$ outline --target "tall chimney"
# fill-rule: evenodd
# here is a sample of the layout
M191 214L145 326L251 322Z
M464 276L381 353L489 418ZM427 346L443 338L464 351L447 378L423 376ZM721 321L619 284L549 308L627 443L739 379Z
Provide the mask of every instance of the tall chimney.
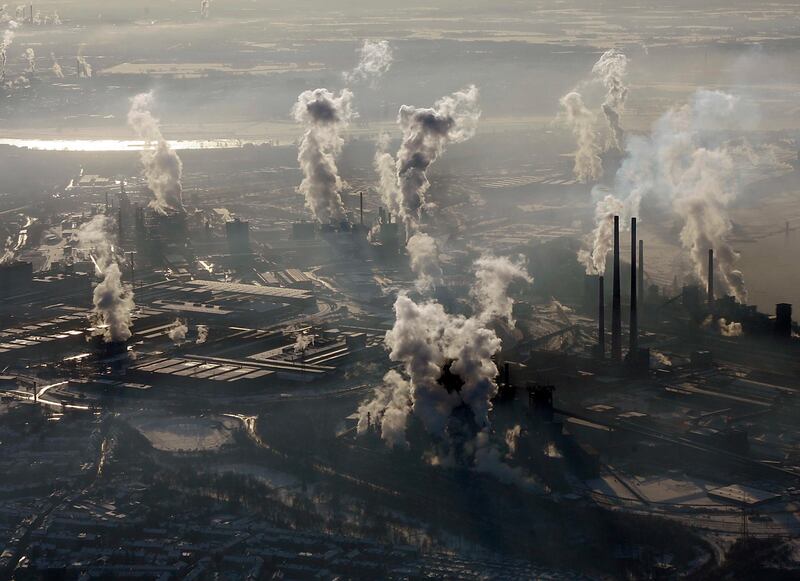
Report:
M598 279L598 355L602 360L605 356L605 306L604 283L604 276L600 275Z
M635 359L638 347L638 337L637 286L638 282L637 269L637 218L631 217L631 269L630 292L630 310L629 333L629 355L631 362Z
M621 361L622 357L621 334L621 304L620 271L619 220L619 216L614 216L613 285L612 312L612 336L611 357L616 361Z
M360 200L360 223L362 227L364 225L363 206L363 191L359 192Z
M640 307L644 307L644 298L645 294L644 289L644 244L643 240L639 240L638 272L637 270L638 278L638 294L637 292L638 304Z
M709 248L708 252L708 256L707 297L709 309L713 310L715 297L714 290L714 250Z

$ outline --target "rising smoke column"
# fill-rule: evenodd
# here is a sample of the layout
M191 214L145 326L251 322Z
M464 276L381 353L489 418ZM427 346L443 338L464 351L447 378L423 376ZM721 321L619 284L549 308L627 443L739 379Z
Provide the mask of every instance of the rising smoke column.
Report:
M347 72L343 74L346 83L368 82L374 86L377 82L390 68L393 61L393 56L391 48L387 40L373 41L365 40L363 44L358 51L359 55L359 63L351 72Z
M207 341L209 332L208 326L204 325L197 325L196 332L197 330L197 337L195 343L199 345L199 344L203 344Z
M398 118L403 134L402 142L396 161L399 188L397 206L406 230L406 237L410 238L416 231L420 220L420 211L426 204L425 195L430 186L427 176L427 170L444 152L449 144L462 142L474 137L481 112L478 103L478 90L474 85L437 101L432 108L420 108L404 105L400 108Z
M628 96L628 89L625 83L625 78L627 74L628 60L626 55L616 49L610 49L603 54L593 67L592 72L604 85L606 89L606 95L602 106L602 110L609 124L611 131L611 137L609 145L615 149L621 151L624 143L624 133L620 124L620 116Z
M512 260L506 257L497 257L489 255L484 255L475 262L475 284L471 290L471 295L477 304L481 320L504 319L512 328L515 323L512 313L513 301L508 292L510 286L514 280L523 280L530 284L534 281L528 274L522 258Z
M211 0L201 0L200 5L200 14L201 18L206 19L210 17L210 8Z
M396 215L400 212L399 202L399 193L397 177L397 164L393 155L388 151L391 139L388 133L382 132L378 137L376 150L373 161L373 166L379 178L379 190L382 202L390 214Z
M27 67L26 72L30 73L34 73L36 71L35 52L32 48L27 48L25 52L25 58L27 63Z
M577 180L583 183L588 183L596 181L602 176L602 161L599 154L600 149L597 143L596 120L595 114L586 107L580 93L573 91L560 98L560 103L562 110L561 118L570 128L577 142L577 149L574 154L574 174Z
M182 164L179 157L162 135L159 120L154 117L150 111L153 101L153 92L138 94L131 99L131 107L128 114L128 124L145 143L141 156L145 176L149 187L156 197L149 205L159 212L177 211L183 212L181 176L182 176Z
M55 53L51 53L52 65L51 70L55 76L59 79L63 79L64 75L63 71L56 57Z
M338 97L325 88L302 92L292 110L292 117L306 128L299 147L298 160L304 175L304 179L298 189L305 197L306 205L312 213L315 219L324 224L341 222L346 219L345 209L340 193L345 184L338 174L336 158L340 153L344 142L340 134L355 116L351 105L353 94L347 89L343 89Z
M615 215L621 214L624 208L623 202L610 193L599 200L595 208L595 228L585 239L583 248L578 251L578 260L586 268L586 274L593 275L601 275L605 273L606 259L613 246L613 219Z
M655 123L649 136L632 137L626 141L626 157L615 178L615 193L624 203L626 217L638 215L641 199L646 195L653 195L670 207L683 223L680 238L681 244L689 253L695 274L701 282L706 283L706 258L709 247L714 249L719 269L719 283L725 292L742 301L746 299L746 291L741 272L737 269L738 255L729 242L732 226L727 208L736 196L743 171L752 165L751 150L722 141L718 134L722 130L745 128L753 120L738 98L724 92L701 90L695 93L687 104L671 109Z
M20 26L14 19L8 22L8 28L3 33L2 41L0 43L0 81L5 80L7 57L7 50L11 45L15 35L15 30Z
M406 444L405 435L409 412L412 404L412 394L410 382L395 370L391 370L383 377L383 383L376 389L372 400L362 403L358 409L359 420L357 429L359 433L364 433L371 425L379 427L382 438L390 448L399 447Z
M443 275L439 260L439 251L435 240L427 234L418 232L409 239L406 248L409 255L411 270L415 273L417 290L422 293L427 293L435 289L440 283Z
M120 269L112 254L107 218L103 215L98 215L82 226L78 232L78 239L84 245L92 247L97 254L97 265L104 279L94 288L92 321L97 328L94 334L103 336L105 342L123 342L131 337L131 314L134 308L133 293L124 286Z
M188 331L188 327L185 321L184 321L179 318L176 319L168 330L168 336L175 344L179 345L185 342Z

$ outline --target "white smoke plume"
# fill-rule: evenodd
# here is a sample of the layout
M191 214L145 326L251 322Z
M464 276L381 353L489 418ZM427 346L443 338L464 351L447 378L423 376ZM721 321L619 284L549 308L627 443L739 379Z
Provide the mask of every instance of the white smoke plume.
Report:
M156 198L149 203L151 207L162 213L173 211L184 212L181 181L182 173L182 163L179 157L162 135L159 120L154 117L150 110L154 99L153 92L139 94L131 99L131 107L128 114L128 124L145 143L145 147L141 150L141 158L147 183Z
M561 119L571 130L577 142L577 149L574 154L574 165L573 172L577 180L583 183L596 182L603 175L602 162L600 155L600 148L597 142L598 138L596 130L596 115L587 108L580 93L573 91L560 98L560 104L562 108Z
M13 262L15 255L13 238L9 236L4 242L2 254L0 254L0 265L7 264Z
M197 325L197 337L195 343L199 345L203 344L207 341L209 332L208 326L204 325Z
M93 69L92 67L81 53L79 53L76 58L76 70L78 78L84 78L88 79L93 77Z
M602 110L609 124L611 132L610 146L621 151L624 143L624 133L620 124L620 117L627 99L628 89L625 83L625 78L627 74L628 60L625 54L615 49L610 49L603 54L593 67L592 72L596 77L602 81L606 89L606 95L602 106Z
M449 144L466 141L475 135L481 113L478 102L478 90L474 85L437 101L432 108L420 108L404 105L399 109L398 120L403 132L402 144L397 156L398 198L397 206L406 230L406 237L410 238L416 231L420 220L420 210L426 206L426 193L430 186L427 176L427 170L444 152Z
M35 52L32 48L27 48L25 52L25 59L27 63L27 67L26 72L30 73L34 73L36 71Z
M377 82L391 67L393 60L393 53L388 41L384 40L376 41L365 40L363 44L358 51L359 55L359 63L352 71L343 74L346 83L368 82L374 86Z
M479 306L479 316L482 320L487 321L496 318L504 319L512 328L515 323L512 313L513 301L507 291L514 280L522 280L530 283L534 282L527 272L523 257L513 260L506 257L498 257L486 255L475 261L475 284L470 292Z
M750 122L751 115L742 105L739 99L724 92L700 90L696 92L687 104L671 109L656 122L649 136L630 137L626 143L626 157L615 178L615 191L625 204L625 224L628 217L637 215L643 195L655 195L662 199L683 221L680 240L684 248L689 252L697 278L705 284L707 250L713 247L719 268L719 282L724 291L742 301L746 300L746 290L741 272L737 268L738 255L729 242L732 225L728 213L728 206L735 199L743 172L753 165L752 150L720 141L719 130L746 128Z
M435 289L441 282L443 274L440 264L438 247L435 240L427 234L418 232L409 239L406 248L410 261L410 266L416 277L416 289L422 293L428 293Z
M370 426L379 427L381 436L388 446L392 448L406 445L405 435L409 412L412 404L412 396L411 385L401 374L394 370L390 370L383 378L383 383L375 389L372 399L361 404L358 409L359 420L357 430L359 434L366 432Z
M14 20L8 22L8 26L3 33L2 41L0 43L0 80L5 79L6 74L7 50L13 42L15 31L20 25Z
M210 17L210 10L211 0L201 0L200 5L200 14L201 18L206 19Z
M722 336L727 337L738 337L743 335L743 329L742 324L734 321L729 322L724 318L720 318L717 322L719 331Z
M341 151L344 141L339 134L355 116L352 106L352 92L344 88L338 97L326 89L317 89L302 92L292 110L292 117L306 128L299 147L298 160L305 177L298 189L305 197L306 205L312 213L315 219L324 224L342 222L346 217L345 210L340 193L345 184L339 175L336 160Z
M586 274L602 275L605 271L607 257L613 246L613 217L622 213L624 206L623 202L610 193L599 200L595 208L595 228L585 239L583 248L578 251L578 261L585 266Z
M188 331L188 327L186 323L179 318L176 319L168 330L168 336L175 344L179 345L183 343L186 339Z
M108 228L108 219L103 215L97 215L88 222L82 225L77 234L79 240L83 245L91 247L97 255L97 266L102 271L103 280L94 288L92 320L96 327L95 334L103 336L105 342L123 342L131 337L131 314L134 308L133 293L123 285L121 272L113 256Z
M315 335L306 332L302 332L297 334L293 348L294 353L299 354L304 353L307 349L315 344Z
M55 53L51 53L52 65L51 70L55 76L59 79L63 79L64 75L63 71L56 57Z
M397 166L395 158L388 150L390 143L390 137L388 133L384 132L378 136L376 152L374 156L373 165L376 172L379 178L379 190L382 202L388 213L397 215L400 210L398 201L399 195L397 176Z

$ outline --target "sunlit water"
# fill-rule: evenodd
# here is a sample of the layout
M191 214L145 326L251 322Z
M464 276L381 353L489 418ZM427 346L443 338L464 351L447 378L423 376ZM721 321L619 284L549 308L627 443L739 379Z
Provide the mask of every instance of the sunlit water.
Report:
M42 151L98 152L140 151L146 147L146 142L139 140L86 140L76 139L72 140L50 139L6 139L0 138L0 145L4 145ZM169 141L170 146L176 150L223 149L239 148L247 144L258 145L268 143L268 141L229 139L218 139L214 140L185 140Z

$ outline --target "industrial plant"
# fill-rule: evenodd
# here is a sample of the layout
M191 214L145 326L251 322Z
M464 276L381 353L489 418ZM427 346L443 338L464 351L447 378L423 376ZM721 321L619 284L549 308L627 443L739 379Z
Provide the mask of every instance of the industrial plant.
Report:
M507 3L409 5L342 3L171 2L167 7L80 1L0 8L0 243L0 581L38 579L795 579L800 573L800 328L792 307L800 302L800 131L796 117L797 6L702 2L691 10L674 1L659 9L543 2L536 9Z

